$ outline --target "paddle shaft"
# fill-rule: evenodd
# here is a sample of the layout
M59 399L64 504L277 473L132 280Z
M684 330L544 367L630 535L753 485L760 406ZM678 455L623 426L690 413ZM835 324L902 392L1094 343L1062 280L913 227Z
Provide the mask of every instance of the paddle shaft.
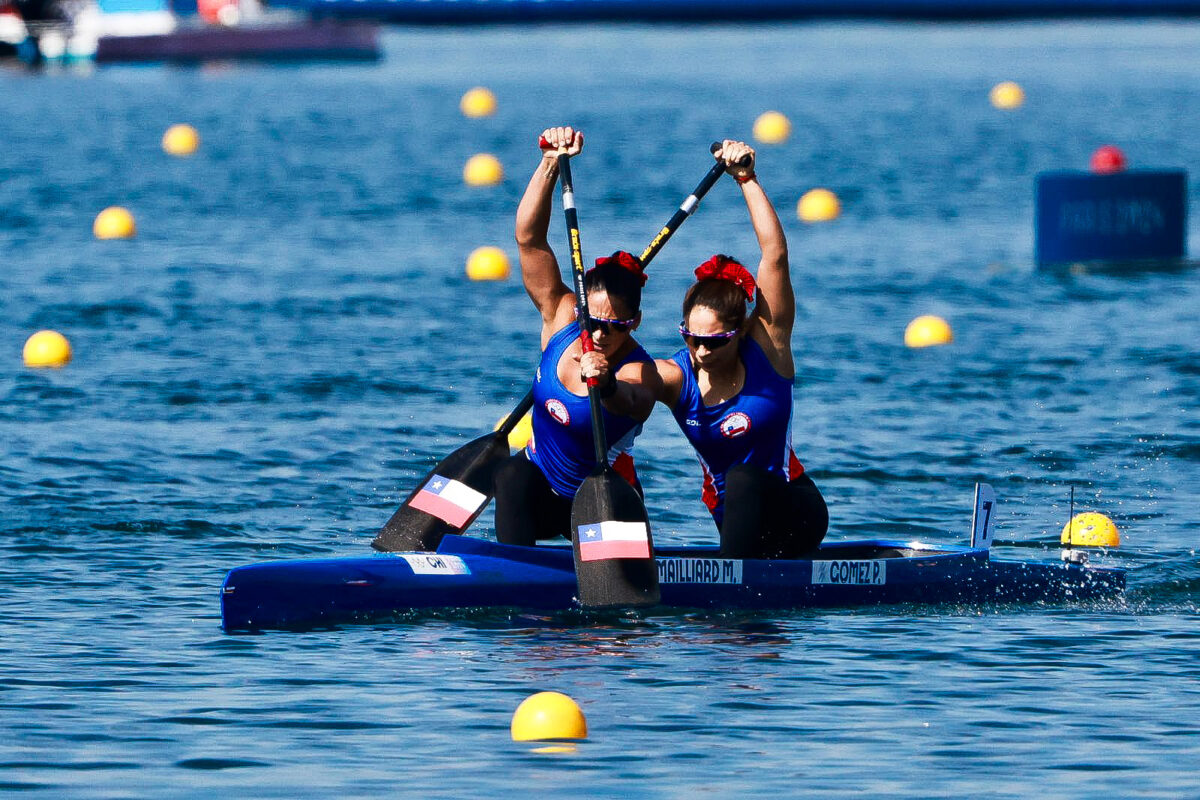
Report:
M597 379L590 377L586 380L596 465L579 486L571 501L570 529L579 603L586 608L619 608L652 606L661 600L649 523L643 499L637 490L607 463L607 440ZM569 156L560 150L558 157L564 213L567 225L583 358L595 350L587 292ZM618 533L631 537L627 546L618 539Z
M499 427L496 432L507 436L516 426L524 415L532 408L533 402L533 397L532 392L528 392Z
M720 178L725 171L725 164L718 160L710 169L642 253L640 257L643 267L648 264L687 218L696 210L700 201ZM720 143L713 142L710 149L714 153L721 148Z
M567 228L571 257L573 284L575 290L582 349L584 353L593 352L592 327L585 286L585 275L569 157L564 153L560 153L557 159L559 168L562 199ZM590 376L586 381L589 401L596 459L598 465L607 463L607 441L602 414L602 407L596 378Z

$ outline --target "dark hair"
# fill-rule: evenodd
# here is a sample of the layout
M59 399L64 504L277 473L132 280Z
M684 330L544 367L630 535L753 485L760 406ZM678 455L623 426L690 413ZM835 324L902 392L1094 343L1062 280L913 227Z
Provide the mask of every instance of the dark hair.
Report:
M597 265L586 272L584 280L584 287L586 292L601 290L606 292L610 298L619 299L627 308L629 313L635 315L640 311L641 294L645 276L622 265L621 250L609 257L597 259ZM635 261L634 257L622 254Z
M714 278L705 278L694 283L686 292L683 303L683 318L686 323L689 313L698 305L712 310L720 320L732 330L743 326L747 316L747 303L745 291L732 281Z

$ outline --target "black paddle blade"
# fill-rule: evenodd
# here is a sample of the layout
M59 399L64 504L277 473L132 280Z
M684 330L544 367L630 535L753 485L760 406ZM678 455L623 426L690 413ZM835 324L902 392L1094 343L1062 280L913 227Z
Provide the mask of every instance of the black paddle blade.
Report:
M493 479L496 468L510 455L506 432L502 430L478 438L454 451L430 471L383 527L371 544L379 551L435 551L446 533L461 534L471 524L493 496Z
M590 608L624 608L656 605L660 599L657 568L646 510L642 498L630 484L609 466L587 478L580 487L573 502L571 515L574 553L580 603Z

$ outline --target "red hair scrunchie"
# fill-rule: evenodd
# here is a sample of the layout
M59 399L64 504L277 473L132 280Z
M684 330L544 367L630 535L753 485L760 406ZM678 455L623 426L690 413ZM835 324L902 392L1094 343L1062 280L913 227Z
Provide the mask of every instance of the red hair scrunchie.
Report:
M644 286L648 277L644 271L644 267L639 259L635 256L625 251L616 251L611 256L598 258L596 260L593 269L610 263L615 263L621 267L631 272L641 280L639 285Z
M735 260L725 255L717 254L696 268L695 275L698 280L713 279L732 282L744 291L749 301L753 302L755 297L756 285L754 278L744 266Z

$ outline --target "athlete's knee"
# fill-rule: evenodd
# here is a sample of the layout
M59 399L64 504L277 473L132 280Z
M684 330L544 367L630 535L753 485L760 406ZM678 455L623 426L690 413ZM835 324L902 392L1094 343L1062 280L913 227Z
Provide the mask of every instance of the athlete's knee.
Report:
M520 454L510 457L500 464L494 475L494 483L497 489L504 487L523 486L527 485L531 475L531 471L536 471L536 467L526 458Z
M747 464L736 464L729 468L725 474L725 486L726 496L732 495L740 495L746 493L761 493L765 488L770 474L758 467Z
M537 471L537 467L519 454L508 459L497 468L494 478L495 512L495 532L498 541L505 544L530 545L535 543L534 525L535 503L532 496L533 478L529 470Z
M823 496L812 480L805 474L790 482L789 488L793 498L793 511L796 521L796 528L799 535L799 543L805 550L814 549L821 543L828 530L829 522L829 513L828 506Z

